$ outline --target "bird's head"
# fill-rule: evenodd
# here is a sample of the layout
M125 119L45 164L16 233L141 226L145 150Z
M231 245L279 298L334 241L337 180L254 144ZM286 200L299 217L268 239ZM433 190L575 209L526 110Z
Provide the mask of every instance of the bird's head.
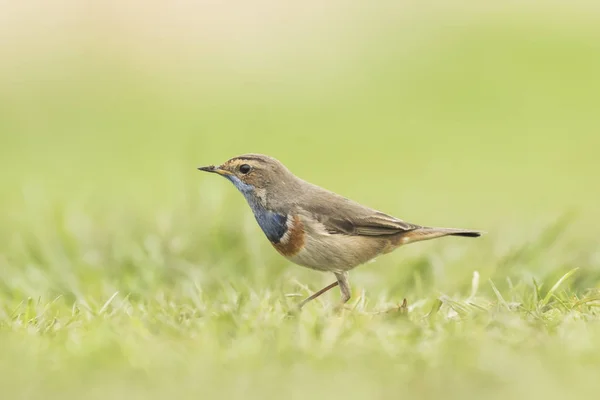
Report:
M294 175L279 161L271 157L258 154L246 154L232 158L217 167L213 165L199 168L197 169L204 171L218 174L230 180L237 188L241 192L245 195L254 195L263 199L272 193L280 190L284 191L293 187L295 182Z

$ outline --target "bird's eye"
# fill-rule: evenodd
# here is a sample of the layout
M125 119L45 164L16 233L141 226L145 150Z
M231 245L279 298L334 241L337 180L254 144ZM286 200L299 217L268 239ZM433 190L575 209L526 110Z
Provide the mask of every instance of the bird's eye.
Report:
M242 164L239 168L239 170L242 174L246 174L250 172L251 168L251 166L247 164Z

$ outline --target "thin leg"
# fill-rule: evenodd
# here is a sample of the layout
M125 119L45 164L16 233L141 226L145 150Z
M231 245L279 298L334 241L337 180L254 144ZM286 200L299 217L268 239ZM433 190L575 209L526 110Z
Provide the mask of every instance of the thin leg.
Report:
M307 303L312 300L313 300L329 290L335 287L339 284L339 279L335 282L325 287L312 295L304 300L298 305L298 309L300 309Z
M351 297L351 291L348 278L348 274L347 272L343 272L341 273L335 273L336 278L341 290L341 305L343 305L347 302L348 302Z

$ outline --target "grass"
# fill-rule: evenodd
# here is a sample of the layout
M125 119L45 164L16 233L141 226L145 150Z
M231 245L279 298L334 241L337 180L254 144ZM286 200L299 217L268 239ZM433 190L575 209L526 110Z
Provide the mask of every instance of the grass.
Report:
M351 275L355 296L342 314L331 313L339 295L336 291L310 304L297 316L288 315L297 302L332 278L289 265L274 254L257 231L249 215L240 226L222 221L223 209L204 206L201 198L193 198L194 209L174 207L172 214L139 223L111 214L89 215L75 208L31 214L36 222L15 238L2 258L2 304L0 308L3 389L11 398L78 397L161 398L175 393L182 397L318 397L343 396L348 398L408 396L422 398L494 398L543 396L547 398L592 394L599 388L594 374L600 358L598 343L600 338L597 248L576 246L568 241L570 216L542 228L524 241L517 240L499 251L504 239L491 234L479 240L454 239L414 245L354 271ZM404 297L409 301L407 309L399 308Z
M158 66L140 56L95 48L97 36L81 27L81 38L91 37L84 57L74 43L60 45L48 56L36 50L8 60L0 76L0 322L0 386L4 398L265 398L363 398L476 399L593 397L600 389L597 374L600 363L600 263L595 222L598 217L598 81L597 23L558 23L556 19L517 13L458 19L421 16L411 26L371 26L378 46L359 46L351 36L323 41L302 37L307 49L293 56L280 50L262 51L231 60L216 50L205 63L173 52ZM449 238L407 246L351 272L353 299L340 315L332 312L339 295L336 288L291 316L295 304L334 278L289 264L271 249L241 197L227 181L197 173L196 165L216 163L250 150L276 155L301 177L414 223L481 229L490 233L479 239ZM336 40L357 45L339 50L339 65L328 56Z

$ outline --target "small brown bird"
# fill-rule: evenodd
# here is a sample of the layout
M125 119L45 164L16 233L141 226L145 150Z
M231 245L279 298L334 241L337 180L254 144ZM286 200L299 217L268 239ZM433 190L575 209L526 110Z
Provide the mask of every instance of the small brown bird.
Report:
M409 223L367 207L298 178L276 159L261 154L246 154L231 159L219 166L199 167L200 170L219 174L231 181L245 197L259 225L275 249L286 258L299 265L321 271L332 272L337 280L301 302L299 308L336 286L340 285L342 306L351 298L348 271L382 254L386 254L405 244L447 236L480 237L480 231L462 229L426 227Z

